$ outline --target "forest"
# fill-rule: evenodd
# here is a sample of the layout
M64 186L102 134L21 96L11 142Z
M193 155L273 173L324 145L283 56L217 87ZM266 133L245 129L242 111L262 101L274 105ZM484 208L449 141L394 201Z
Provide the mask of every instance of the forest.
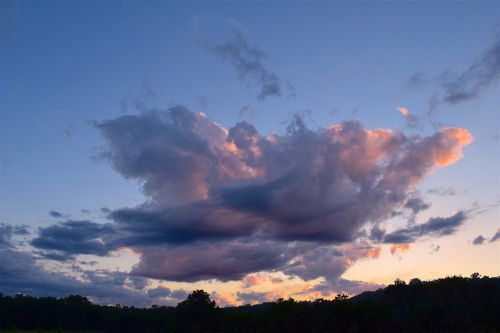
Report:
M13 332L33 330L37 332L97 332L136 333L177 332L365 332L500 332L500 277L486 277L475 273L470 277L453 276L430 281L422 281L416 278L407 283L399 279L385 288L349 297L341 294L331 300L297 301L293 299L279 299L272 302L234 307L219 307L204 290L193 291L185 300L172 307L154 305L148 309L116 305L110 306L94 304L85 296L73 295L64 298L36 297L18 294L14 296L0 295L0 332Z

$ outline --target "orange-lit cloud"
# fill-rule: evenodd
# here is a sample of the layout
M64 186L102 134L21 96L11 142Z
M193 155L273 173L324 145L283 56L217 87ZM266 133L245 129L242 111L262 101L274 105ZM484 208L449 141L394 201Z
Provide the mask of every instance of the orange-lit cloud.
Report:
M396 109L405 117L408 117L410 114L409 110L407 108L403 107L400 107Z
M447 166L453 164L463 156L462 147L468 145L473 142L473 137L467 129L461 128L445 128L441 130L443 143L442 146L443 149L435 152L435 160L437 165L441 167Z
M222 294L215 292L211 294L211 298L217 303L217 305L224 307L229 306L234 306L238 304L237 300L235 296L231 294Z
M373 247L367 250L365 254L365 258L369 258L373 259L374 258L378 258L380 255L381 251L381 247L379 246L377 247Z
M390 247L390 251L392 255L393 255L399 252L400 253L404 253L409 251L411 247L410 244L392 244Z
M248 275L245 277L244 277L242 281L244 286L246 287L250 287L258 285L264 283L266 280L266 278L262 276L257 274L252 274L254 275Z

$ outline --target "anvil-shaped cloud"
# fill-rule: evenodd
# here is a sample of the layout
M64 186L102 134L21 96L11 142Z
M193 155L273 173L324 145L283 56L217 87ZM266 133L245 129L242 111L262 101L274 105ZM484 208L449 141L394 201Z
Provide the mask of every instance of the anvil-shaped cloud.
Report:
M359 121L348 121L317 130L308 129L299 116L294 118L283 135L262 136L250 123L240 122L228 130L201 114L193 113L180 105L165 111L153 110L137 115L127 115L95 124L109 143L105 156L125 178L138 180L149 200L140 206L112 211L108 216L114 222L106 225L106 232L96 236L96 227L89 228L97 242L84 236L86 253L99 253L126 245L141 254L141 260L132 273L143 276L178 281L193 281L216 278L222 281L241 278L249 273L263 271L279 271L306 279L321 277L334 281L355 261L379 253L380 249L365 242L368 232L398 209L404 209L415 187L431 170L451 164L462 157L462 147L472 142L471 134L464 128L445 128L427 137L409 137L400 132L384 129L366 130ZM54 239L50 232L74 227L75 223L62 222L59 228L43 229L32 245L43 244L45 251ZM420 228L418 234L412 233L412 240L425 234L425 228ZM100 246L95 252L87 247L93 244ZM432 235L440 235L439 231L432 228ZM70 249L79 248L72 243Z

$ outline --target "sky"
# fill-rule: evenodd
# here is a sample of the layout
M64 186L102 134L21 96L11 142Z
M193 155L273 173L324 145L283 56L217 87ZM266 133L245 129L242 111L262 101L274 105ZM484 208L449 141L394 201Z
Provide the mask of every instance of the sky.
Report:
M333 297L340 293L352 295L392 283L396 279L433 279L450 275L500 275L500 146L499 94L500 62L500 3L496 1L268 1L5 1L0 6L0 292L7 295L21 293L37 296L86 295L99 304L174 305L194 289L205 289L220 306L250 304L290 297L302 300Z

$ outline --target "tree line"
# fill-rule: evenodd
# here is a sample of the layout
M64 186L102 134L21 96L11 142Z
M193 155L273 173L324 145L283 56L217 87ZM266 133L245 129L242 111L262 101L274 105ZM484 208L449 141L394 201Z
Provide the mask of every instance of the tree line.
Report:
M254 305L220 308L203 289L194 291L176 306L153 306L149 308L142 308L123 306L107 306L92 304L87 297L75 295L63 298L45 297L33 297L25 295L5 296L0 293L0 330L15 329L23 330L36 329L60 330L65 332L84 331L117 333L196 332L363 332L500 332L500 277L482 277L475 272L470 278L455 276L429 281L411 280L408 284L398 279L386 288L364 293L350 298L345 295L337 295L334 300L297 301L292 298Z

